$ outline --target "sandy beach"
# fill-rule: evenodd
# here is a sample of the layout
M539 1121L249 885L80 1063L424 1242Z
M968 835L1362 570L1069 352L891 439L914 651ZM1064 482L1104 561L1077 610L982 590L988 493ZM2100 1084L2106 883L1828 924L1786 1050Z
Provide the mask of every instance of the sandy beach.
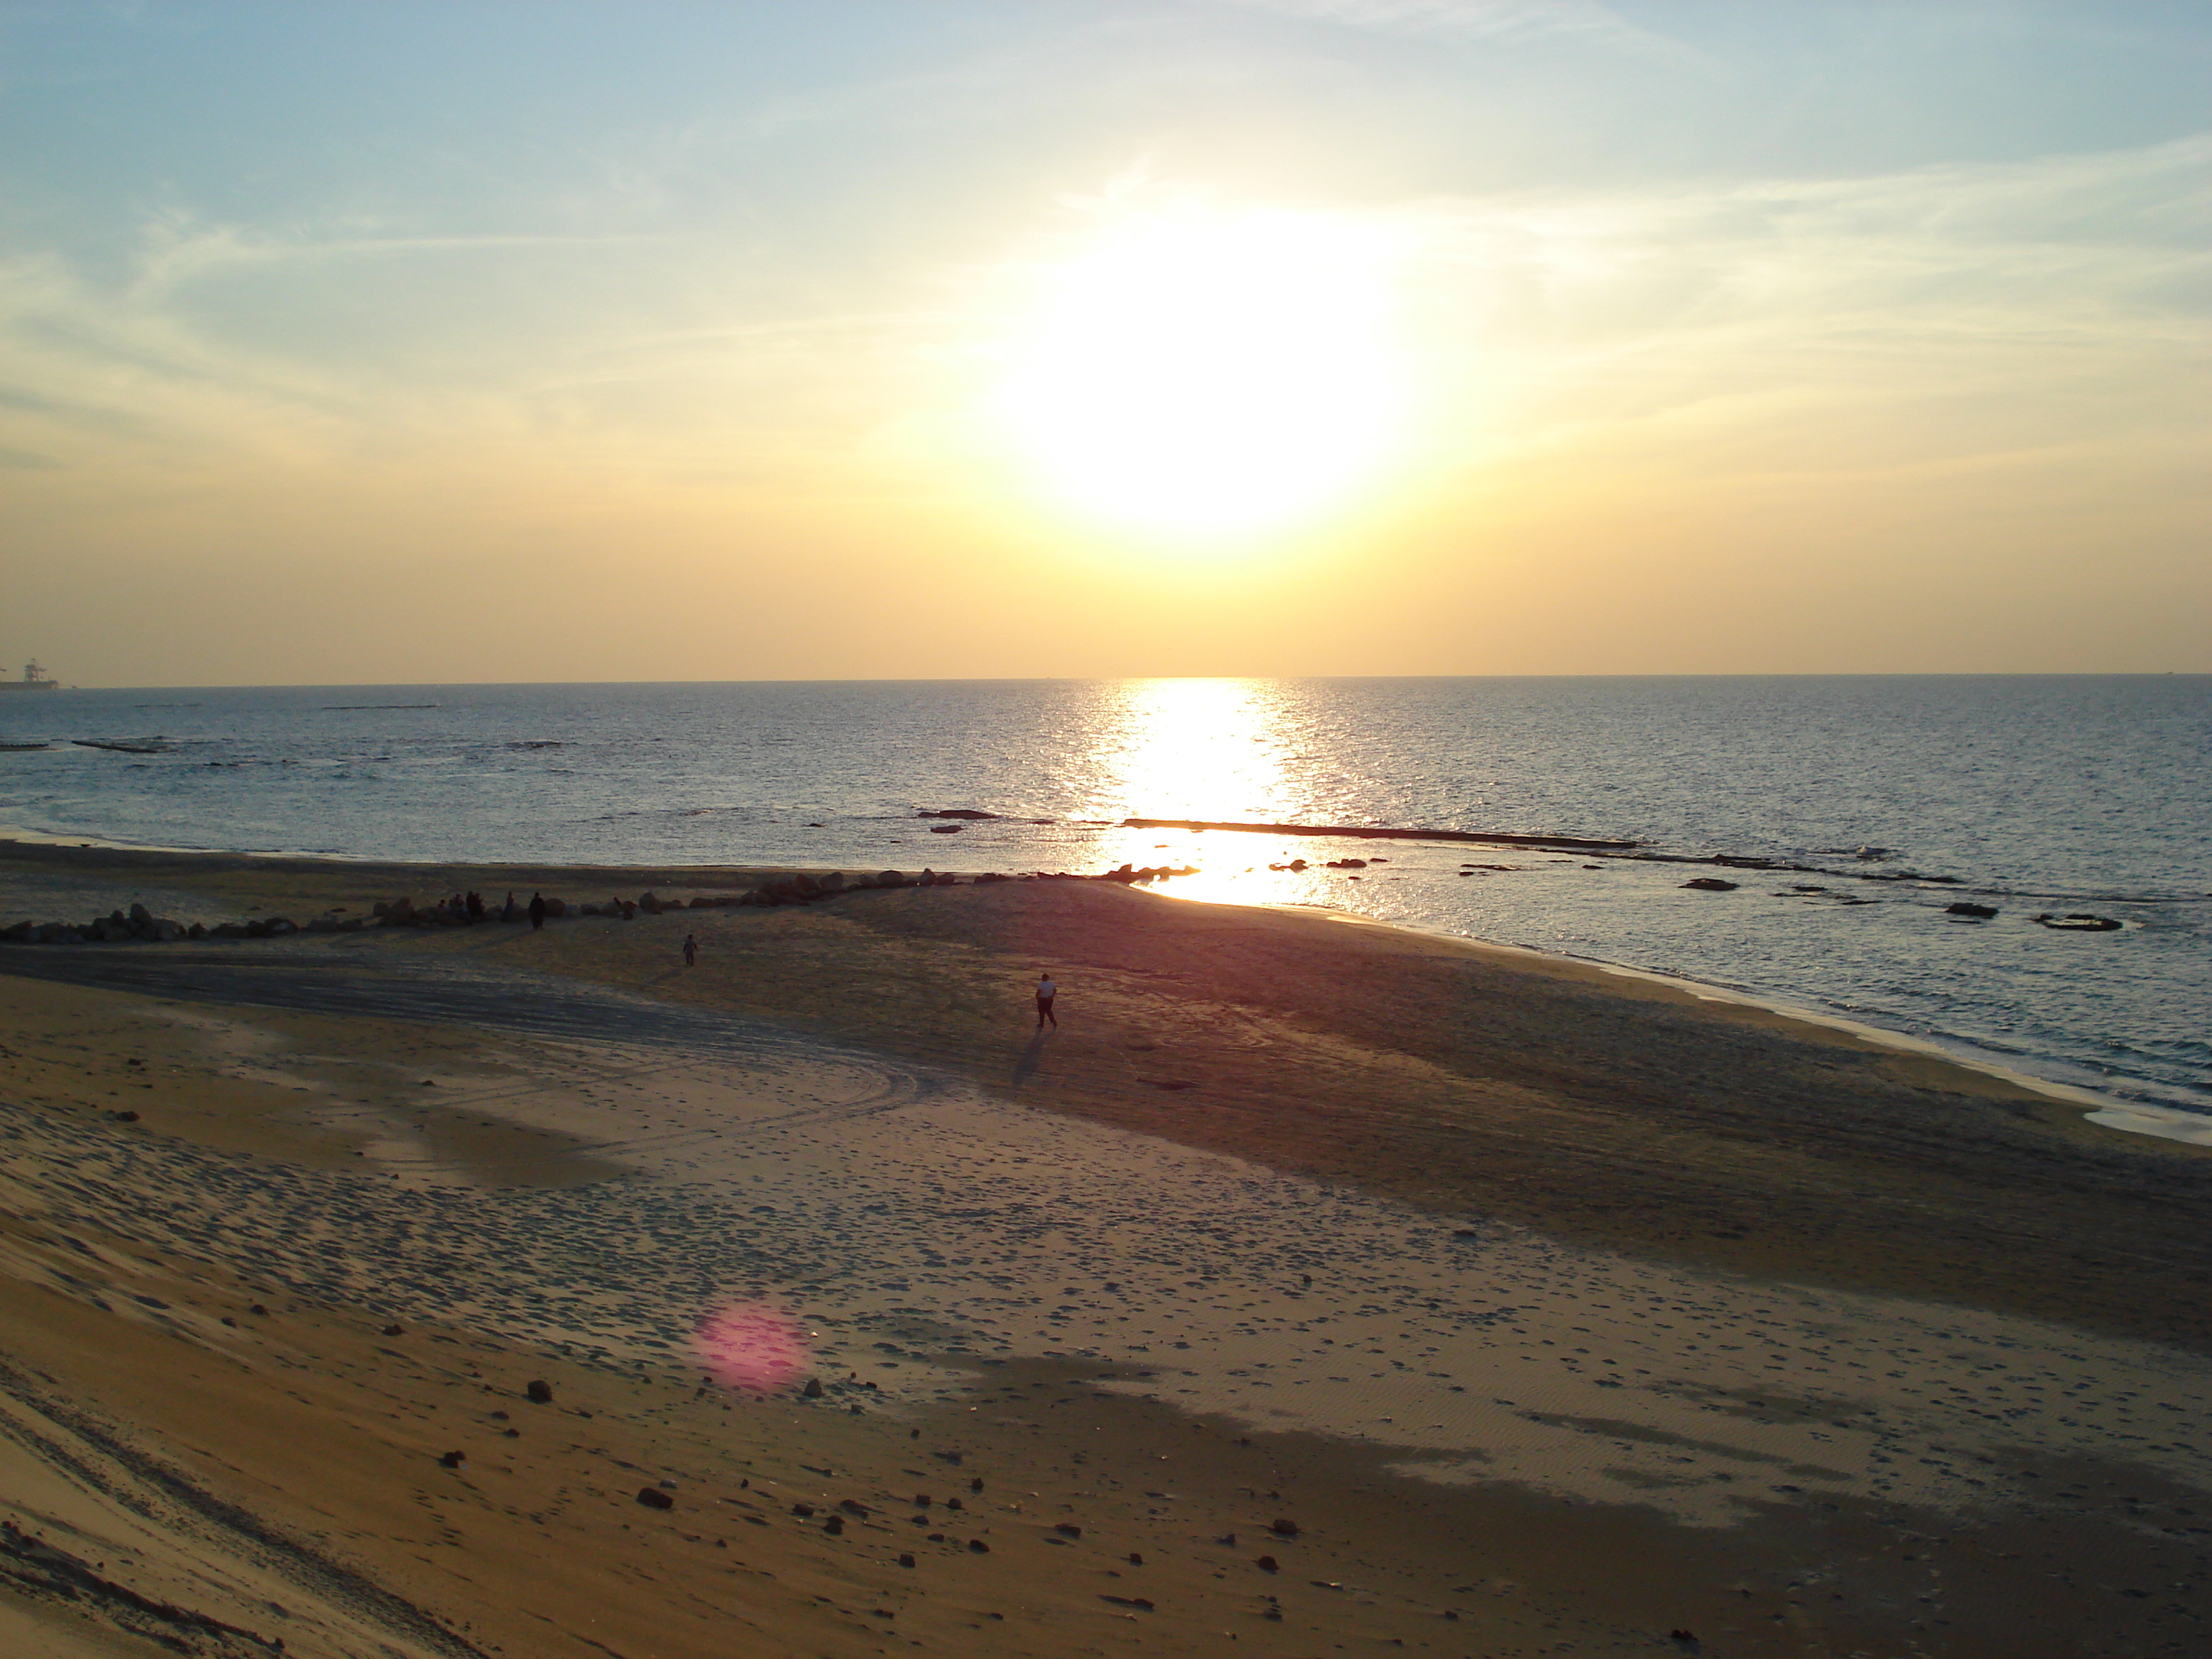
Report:
M2200 1652L2212 1483L2212 1150L2114 1132L2070 1103L1933 1058L1671 986L1328 916L1199 904L1103 883L1012 882L854 893L805 906L160 945L0 947L0 1631L23 1653L234 1652L591 1655L1146 1652L1968 1656ZM0 849L0 922L131 904L205 922L538 887L575 900L731 891L758 871L456 869L11 846ZM702 1322L732 1306L781 1310L805 1342L804 1368L762 1396L716 1385L692 1344ZM1033 1032L1025 988L1046 967L1064 987L1060 1029Z

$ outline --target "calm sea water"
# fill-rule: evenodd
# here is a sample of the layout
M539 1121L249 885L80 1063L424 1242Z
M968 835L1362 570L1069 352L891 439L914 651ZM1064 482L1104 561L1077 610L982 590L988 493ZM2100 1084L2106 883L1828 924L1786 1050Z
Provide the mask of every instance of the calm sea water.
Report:
M1677 975L1931 1039L2032 1072L2125 1097L2212 1111L2212 678L2172 676L831 683L84 691L0 698L0 743L54 739L52 750L0 752L0 825L72 840L441 861L775 862L849 869L1097 870L1127 861L1201 867L1172 893L1249 902L1308 904ZM1441 827L1637 839L1656 852L1786 857L1832 874L1744 874L1733 894L1684 890L1697 868L1454 845L1358 845L1266 836L1122 830L1127 816ZM2064 933L2033 923L2041 912L2094 911L2127 924L2117 933ZM1005 818L934 836L917 809L966 806ZM1268 863L1352 854L1383 858L1361 872L1268 871ZM1942 908L1968 892L2002 912L1990 922L1960 923ZM161 740L150 755L73 746L73 738ZM1953 887L1864 878L1902 872L1957 878Z

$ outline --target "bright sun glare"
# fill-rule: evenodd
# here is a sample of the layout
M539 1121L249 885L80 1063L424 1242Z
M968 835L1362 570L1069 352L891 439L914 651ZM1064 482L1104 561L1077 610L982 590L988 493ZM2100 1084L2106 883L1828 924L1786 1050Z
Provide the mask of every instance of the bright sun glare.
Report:
M1005 389L1006 409L1023 444L1064 492L1101 515L1172 532L1219 533L1264 528L1294 520L1338 498L1382 459L1397 414L1401 380L1390 338L1389 249L1376 230L1323 214L1277 212L1236 216L1162 216L1125 228L1066 265L1035 322L1028 350Z

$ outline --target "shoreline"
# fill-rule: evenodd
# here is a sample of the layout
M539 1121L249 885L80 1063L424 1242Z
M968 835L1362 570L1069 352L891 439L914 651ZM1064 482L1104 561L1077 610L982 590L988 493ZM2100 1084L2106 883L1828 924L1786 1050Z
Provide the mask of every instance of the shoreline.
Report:
M1654 969L1479 938L1418 921L1379 919L1321 904L1261 902L1239 905L1256 912L1317 915L1344 923L1387 929L1546 963L1575 963L1623 980L1662 985L1703 1000L1753 1008L1784 1019L1843 1032L1858 1040L1978 1071L2008 1085L2085 1108L2087 1120L2127 1133L2212 1146L2212 1103L2201 1111L2037 1073L2010 1058L1996 1058L1972 1039L1905 1032L1804 1006L1783 994L1764 994ZM385 874L403 887L408 877L441 871L533 885L592 880L618 886L627 880L688 893L745 884L767 878L832 873L835 866L736 863L719 865L567 865L525 862L459 864L368 859L354 855L141 847L110 842L70 842L0 825L0 927L8 925L6 866L18 855L105 874L114 868L162 870L182 860L185 873ZM939 871L968 885L981 872ZM1179 897L1170 880L1155 890L1162 897Z
M1668 987L1707 1000L1753 1008L1812 1026L1825 1027L1900 1053L1930 1057L1985 1074L2010 1086L2089 1109L2086 1118L2120 1130L2195 1144L2212 1145L2212 1103L2201 1112L2155 1102L2137 1101L2058 1079L2046 1077L1987 1056L1987 1051L1966 1039L1931 1037L1880 1026L1773 996L1594 957L1479 939L1418 922L1381 920L1319 906L1261 906L1253 908L1311 909L1339 921L1400 930L1536 960L1580 963L1618 977Z

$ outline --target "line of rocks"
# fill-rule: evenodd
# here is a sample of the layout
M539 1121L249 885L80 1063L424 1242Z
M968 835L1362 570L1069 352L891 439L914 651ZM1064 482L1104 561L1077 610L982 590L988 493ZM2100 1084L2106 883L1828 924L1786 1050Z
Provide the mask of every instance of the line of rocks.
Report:
M498 906L446 901L422 907L404 897L374 903L368 917L333 911L301 923L282 915L209 926L155 916L141 903L83 923L21 921L0 930L0 944L165 943L215 939L264 939L301 933L356 933L373 927L429 928L527 921L530 908L512 900ZM641 912L651 915L689 910L807 903L863 890L1039 880L1091 880L1137 886L1198 873L1197 866L1135 866L1127 863L1115 870L1088 877L1066 872L982 873L967 878L925 868L917 876L889 870L869 875L795 873L770 879L746 890L665 899L650 890L635 900L619 896L595 903L540 896L546 920L589 916L632 920Z
M779 878L744 894L732 896L694 898L690 903L697 908L719 904L769 906L806 902L863 890L922 886L980 885L1013 881L1085 880L1146 885L1176 877L1199 874L1197 866L1135 866L1127 863L1114 870L1087 877L1067 872L981 873L968 878L926 870L914 878L890 870L876 875L848 878L836 872L822 876L800 874Z
M134 903L127 912L119 909L82 923L21 921L0 930L0 942L17 944L166 943L201 939L211 937L266 937L298 933L304 929L287 918L276 917L242 924L228 923L211 928L198 922L188 925L152 915L143 903ZM331 918L321 918L328 926L309 925L314 931L338 931L343 925ZM356 930L366 923L356 918L350 926Z

